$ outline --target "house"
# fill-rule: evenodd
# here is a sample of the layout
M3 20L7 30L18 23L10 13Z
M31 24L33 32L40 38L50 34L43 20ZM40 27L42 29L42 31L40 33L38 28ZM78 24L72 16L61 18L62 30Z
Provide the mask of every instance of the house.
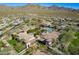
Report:
M53 43L51 42L56 42L57 41L60 34L59 32L54 31L50 33L49 32L45 33L42 33L41 38L46 39L44 41L48 42L47 43L47 45L51 45Z
M0 24L0 30L4 28L6 26L4 24Z
M24 41L26 43L26 47L29 48L31 44L35 41L35 38L33 34L27 34L27 32L25 31L20 31L22 32L18 33L18 37L19 39Z
M10 19L7 17L3 17L2 20L4 24L5 24L9 23Z
M23 21L19 19L14 19L13 21L13 25L17 25L21 23Z

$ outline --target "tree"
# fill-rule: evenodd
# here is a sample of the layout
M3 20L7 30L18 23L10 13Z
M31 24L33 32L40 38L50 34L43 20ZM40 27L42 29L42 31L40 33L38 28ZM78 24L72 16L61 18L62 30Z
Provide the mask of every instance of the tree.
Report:
M79 32L77 32L75 33L76 39L73 40L70 44L68 48L68 49L71 55L72 54L77 54L75 55L79 54Z
M60 39L60 43L62 47L63 45L63 49L62 50L67 54L69 54L68 48L72 41L76 38L75 35L75 31L74 30L70 28L71 29L69 29L66 31L64 31Z

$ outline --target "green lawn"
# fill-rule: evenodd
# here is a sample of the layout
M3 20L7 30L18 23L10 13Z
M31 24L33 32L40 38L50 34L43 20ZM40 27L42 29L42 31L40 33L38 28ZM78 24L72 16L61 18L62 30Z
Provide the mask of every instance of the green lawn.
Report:
M25 44L23 42L19 41L18 41L15 39L10 39L12 40L8 40L9 44L11 44L18 53L24 49L25 48Z
M17 42L15 39L11 39L13 40L8 40L8 41L11 45L15 46Z

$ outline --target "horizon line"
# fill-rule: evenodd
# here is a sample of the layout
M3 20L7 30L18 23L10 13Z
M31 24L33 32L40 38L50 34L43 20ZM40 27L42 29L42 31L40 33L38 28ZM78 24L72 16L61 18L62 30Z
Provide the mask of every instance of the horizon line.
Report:
M79 3L0 3L0 5L8 6L15 7L24 6L30 4L38 5L47 7L54 6L62 7L75 9L79 9Z

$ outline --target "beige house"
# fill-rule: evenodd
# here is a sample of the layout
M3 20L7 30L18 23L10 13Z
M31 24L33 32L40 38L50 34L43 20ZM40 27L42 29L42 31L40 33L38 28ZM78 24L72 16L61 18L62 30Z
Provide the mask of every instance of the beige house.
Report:
M45 39L48 43L50 46L52 42L56 42L60 34L59 32L54 31L50 33L49 32L45 33L44 32L41 36L41 38Z
M18 33L18 37L19 39L24 41L26 44L26 46L27 48L31 46L30 45L35 41L35 38L33 34L27 34L27 32L25 31L21 31L23 32Z

